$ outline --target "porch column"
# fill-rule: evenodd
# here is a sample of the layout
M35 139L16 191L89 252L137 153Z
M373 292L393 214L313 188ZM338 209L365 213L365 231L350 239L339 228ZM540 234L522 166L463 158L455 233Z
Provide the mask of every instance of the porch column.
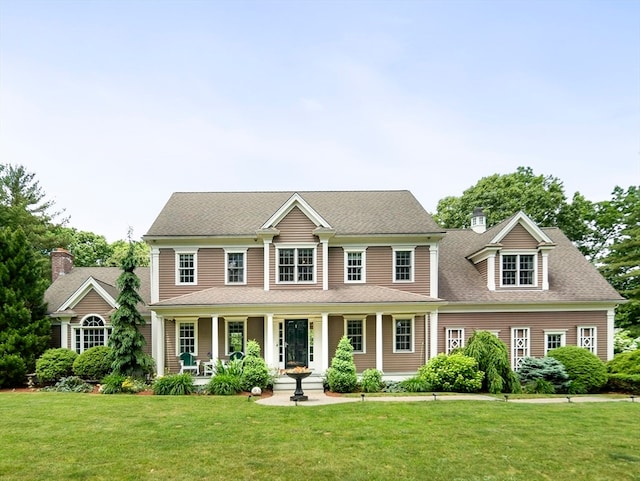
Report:
M70 321L68 320L61 320L61 334L60 332L61 338L61 347L69 349L70 348L69 344L69 331ZM71 349L75 350L75 346L74 345Z
M430 358L436 357L438 353L438 311L433 311L429 314L430 324Z
M218 331L219 317L217 314L213 314L212 317L211 345L211 359L214 363L218 361L219 355L219 344Z
M264 357L266 362L269 367L277 367L277 363L274 363L274 338L273 313L269 313L266 317L266 337L264 349Z
M382 323L382 319L383 313L379 311L376 315L376 370L383 372L383 340Z
M431 344L429 338L430 338L429 331L429 313L425 311L424 316L424 347L425 345L424 352L424 364L426 364L429 358L429 351Z
M164 375L165 371L165 340L164 329L165 325L163 317L158 315L152 311L152 355L156 364L156 375L160 377Z
M322 358L321 367L322 371L326 372L329 367L329 349L328 322L328 313L322 313L321 331L322 345Z

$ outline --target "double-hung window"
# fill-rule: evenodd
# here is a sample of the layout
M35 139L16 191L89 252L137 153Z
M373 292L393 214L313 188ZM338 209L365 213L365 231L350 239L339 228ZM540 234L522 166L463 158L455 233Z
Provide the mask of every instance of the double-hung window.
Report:
M176 322L176 340L177 354L178 356L183 353L188 353L197 354L197 326L196 322Z
M296 247L294 248L278 248L278 283L311 283L315 282L315 247Z
M536 254L502 254L501 258L502 262L502 286L536 286Z
M560 331L545 331L545 355L551 350L561 347L564 347L566 342L566 332L562 330Z
M414 282L414 248L394 247L393 250L393 282Z
M246 284L246 250L237 251L225 250L226 264L226 273L225 284Z
M395 353L413 352L414 348L414 318L394 318L393 323L393 335L394 343L393 345Z
M345 319L345 335L350 340L354 353L365 353L365 334L366 324L364 319Z
M246 319L239 320L235 319L227 319L225 324L226 336L225 334L226 344L225 348L227 355L229 355L236 351L244 352L245 348L246 330Z
M587 327L579 326L578 329L578 343L579 347L585 348L591 352L591 353L596 354L597 339L596 332L596 327Z
M176 249L176 285L190 285L197 284L197 254L195 250L191 249L187 250L181 249Z
M345 283L362 283L366 282L366 251L363 249L345 249L344 254L344 279Z

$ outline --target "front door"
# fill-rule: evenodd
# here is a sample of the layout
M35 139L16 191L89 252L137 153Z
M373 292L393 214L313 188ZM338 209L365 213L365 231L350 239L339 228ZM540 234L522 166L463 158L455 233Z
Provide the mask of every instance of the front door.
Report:
M298 366L303 366L308 367L308 319L296 319L294 320L285 320L285 368L289 369Z

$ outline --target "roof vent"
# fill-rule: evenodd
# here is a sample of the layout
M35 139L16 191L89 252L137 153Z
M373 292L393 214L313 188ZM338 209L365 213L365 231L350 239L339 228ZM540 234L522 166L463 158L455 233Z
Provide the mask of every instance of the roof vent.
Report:
M474 208L471 219L471 227L474 232L479 233L484 233L486 230L486 217L481 208Z

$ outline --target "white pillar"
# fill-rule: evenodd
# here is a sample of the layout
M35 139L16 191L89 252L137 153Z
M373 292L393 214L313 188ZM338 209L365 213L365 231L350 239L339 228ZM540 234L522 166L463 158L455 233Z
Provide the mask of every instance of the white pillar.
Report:
M322 268L323 286L323 290L328 290L328 261L329 253L328 238L321 241L323 256Z
M494 254L487 257L487 288L491 291L496 291L495 276L495 263L496 255Z
M429 245L430 259L430 297L435 298L439 297L438 296L438 244L434 243Z
M607 361L613 359L614 355L614 334L615 328L614 324L615 314L615 309L607 309L607 337L606 335L607 342Z
M429 316L430 320L430 358L436 357L438 354L438 311L432 311Z
M212 317L212 321L211 344L211 359L214 363L218 361L219 355L219 340L218 333L219 317L216 313Z
M264 357L267 364L270 368L278 367L278 363L274 361L274 354L276 350L274 340L274 328L273 313L269 313L266 317L266 336L264 353Z
M156 364L156 375L160 377L164 375L165 371L165 325L164 318L152 311L152 354Z
M542 252L542 290L549 290L548 266L548 256L549 252L545 250L543 251Z
M382 319L383 313L379 311L376 315L376 370L383 372L383 340L382 323Z
M264 254L263 267L264 271L263 282L265 291L270 291L270 249L271 239L264 239L263 244L264 248L263 250Z
M328 331L328 313L322 313L321 330L322 348L322 352L321 367L322 371L326 372L329 367L329 354Z
M152 303L158 302L160 297L159 290L159 250L156 246L151 248L150 263L151 299Z
M425 365L430 357L429 355L429 351L431 344L429 338L430 338L429 329L430 324L429 321L429 313L425 312L424 315L424 353L425 357L424 361Z
M61 347L69 349L70 348L69 337L69 331L70 321L68 320L62 320L61 323ZM71 349L75 350L75 346L74 345Z

